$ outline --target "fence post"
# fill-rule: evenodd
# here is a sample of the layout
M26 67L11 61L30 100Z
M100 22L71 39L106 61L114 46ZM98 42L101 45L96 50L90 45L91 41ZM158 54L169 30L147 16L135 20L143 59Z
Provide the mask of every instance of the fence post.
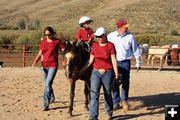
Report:
M22 48L22 64L24 68L25 66L25 59L26 55L25 57L26 53L25 54L26 50L26 45L23 45Z

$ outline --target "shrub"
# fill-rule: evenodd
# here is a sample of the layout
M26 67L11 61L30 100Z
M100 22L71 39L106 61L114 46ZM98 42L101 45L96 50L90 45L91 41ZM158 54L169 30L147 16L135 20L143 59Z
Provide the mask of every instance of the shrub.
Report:
M17 23L17 28L20 30L22 30L26 28L26 23L24 19L20 19Z
M20 36L19 36L16 42L16 43L21 44L29 44L29 37L24 35Z
M6 24L2 23L0 23L0 28L1 30L5 30L10 28L11 27Z
M171 30L171 35L178 35L178 32L175 30Z
M75 38L76 33L74 31L76 30L69 30L66 32L62 29L61 31L57 31L58 36L62 42L66 41L67 40L74 41L76 37Z
M13 50L14 49L14 45L13 44L17 37L16 35L12 34L3 34L5 35L1 35L0 38L0 44L2 44L0 47L7 49L9 49ZM13 45L10 45L11 44Z
M152 39L149 41L149 45L154 46L160 45L160 40L158 39Z
M30 35L29 39L29 43L33 45L39 45L41 40L42 34L42 33L38 31L39 32L34 32Z
M36 19L34 22L34 26L36 30L40 28L40 20Z
M174 42L178 42L176 41L180 42L178 38L179 37L173 36L164 35L150 34L139 34L134 37L137 39L137 40L139 44L143 44L146 43L150 45L151 46L158 46L156 45L160 46L168 44L172 44Z
M144 44L145 43L149 44L150 39L149 36L145 35L139 35L135 36L136 39L139 44Z
M17 39L17 35L11 34L4 34L0 36L0 44L13 44L16 39Z

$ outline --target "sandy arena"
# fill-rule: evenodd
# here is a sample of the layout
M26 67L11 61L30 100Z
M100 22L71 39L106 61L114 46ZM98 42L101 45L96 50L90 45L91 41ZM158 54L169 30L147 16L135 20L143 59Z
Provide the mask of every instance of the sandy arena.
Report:
M68 109L69 97L69 85L68 81L64 75L64 70L58 70L53 86L56 98L55 103L51 104L49 111L41 111L42 106L43 82L40 68L33 69L28 67L26 68L0 68L0 120L87 120L89 115L88 111L85 110L84 105L84 99L83 90L84 86L83 81L77 81L76 86L76 92L74 106L73 117L69 117L67 113ZM130 97L129 102L130 106L130 110L126 113L123 112L122 109L115 111L113 115L113 120L164 120L165 115L164 112L164 106L168 104L180 104L180 73L173 71L162 71L160 72L156 71L152 71L142 70L137 73L134 69L131 72ZM100 101L99 120L105 120L104 115L104 103L103 94L100 95ZM100 92L103 93L103 91Z

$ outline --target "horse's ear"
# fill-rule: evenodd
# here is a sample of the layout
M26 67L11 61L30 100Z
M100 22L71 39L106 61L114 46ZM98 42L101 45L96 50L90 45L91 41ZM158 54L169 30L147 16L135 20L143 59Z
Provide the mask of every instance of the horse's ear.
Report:
M71 46L71 42L68 40L67 39L64 43L65 48L66 47L70 47Z
M68 40L65 40L63 44L64 44L65 48L68 44Z
M64 49L64 54L68 51L70 51L72 47L72 43L71 45L70 41L66 40L64 43L65 51Z
M72 41L73 46L75 46L77 42L78 41Z

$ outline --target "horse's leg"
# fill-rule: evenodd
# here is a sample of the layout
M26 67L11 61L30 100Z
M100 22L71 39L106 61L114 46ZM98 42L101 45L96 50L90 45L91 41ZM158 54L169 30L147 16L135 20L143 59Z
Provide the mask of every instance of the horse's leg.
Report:
M163 65L163 56L161 56L160 59L160 69L162 69Z
M151 65L153 66L154 64L155 55L153 56L152 57Z
M70 79L70 97L69 108L68 112L70 115L71 117L72 115L73 107L73 103L75 92L74 94L75 90L75 84L76 80Z
M170 54L165 55L165 61L164 65L167 65L168 60L168 56Z
M163 56L159 56L160 62L160 66L158 70L159 71L161 71L163 66L162 62L163 64Z
M85 107L87 111L89 111L88 102L89 104L90 96L89 90L90 88L90 84L89 80L85 80L84 85L85 83L84 87L84 91L85 99Z
M150 64L151 55L148 55L148 56L147 60L148 58L147 63L148 67Z

